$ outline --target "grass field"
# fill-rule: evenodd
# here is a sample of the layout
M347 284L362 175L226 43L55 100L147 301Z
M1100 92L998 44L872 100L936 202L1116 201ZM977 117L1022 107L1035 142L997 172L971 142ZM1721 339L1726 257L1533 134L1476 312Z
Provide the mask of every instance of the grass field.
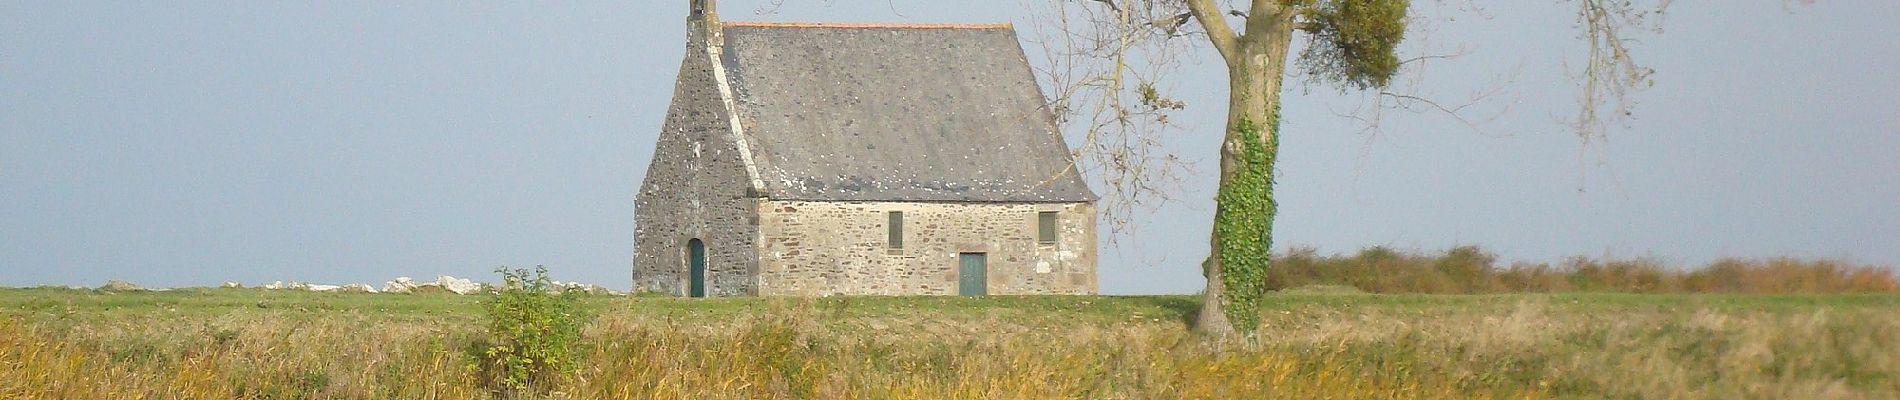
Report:
M1900 294L1778 295L1665 294L1384 295L1320 289L1283 291L1270 297L1258 339L1210 342L1188 335L1185 320L1197 307L1193 296L933 298L929 297L693 300L641 297L589 297L583 306L594 318L583 332L581 369L540 397L569 398L1585 398L1900 398ZM475 372L476 349L484 339L479 296L320 293L247 289L193 289L162 292L116 292L62 289L0 289L0 398L493 398Z

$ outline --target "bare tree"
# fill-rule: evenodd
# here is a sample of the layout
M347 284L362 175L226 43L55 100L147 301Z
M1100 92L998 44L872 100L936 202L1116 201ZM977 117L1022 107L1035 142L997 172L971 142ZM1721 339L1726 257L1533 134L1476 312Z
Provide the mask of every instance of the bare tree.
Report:
M1036 28L1049 61L1043 77L1057 89L1051 103L1059 118L1084 137L1076 150L1106 189L1105 221L1120 225L1136 206L1166 200L1178 158L1160 148L1161 139L1173 125L1168 114L1185 106L1161 89L1180 58L1210 47L1226 67L1229 95L1219 154L1219 186L1209 256L1203 264L1206 287L1194 330L1216 337L1253 329L1257 324L1257 302L1271 284L1265 282L1272 220L1277 208L1272 191L1279 130L1278 111L1289 66L1315 84L1372 94L1371 107L1348 116L1375 127L1382 109L1440 112L1471 125L1463 105L1448 106L1424 97L1389 90L1395 76L1410 65L1454 55L1429 55L1401 58L1397 50L1412 20L1408 0L1056 0ZM1640 3L1623 0L1567 0L1578 8L1576 26L1589 54L1582 70L1574 74L1580 86L1578 114L1566 123L1585 143L1603 136L1609 126L1625 123L1631 114L1633 92L1649 82L1651 71L1637 63L1629 50L1629 32L1657 29L1670 0ZM1304 39L1303 52L1291 54L1294 38Z

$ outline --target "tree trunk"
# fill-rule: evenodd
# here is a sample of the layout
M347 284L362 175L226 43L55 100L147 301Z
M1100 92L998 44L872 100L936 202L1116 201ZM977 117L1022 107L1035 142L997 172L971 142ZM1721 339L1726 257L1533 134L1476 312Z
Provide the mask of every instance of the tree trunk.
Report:
M1234 334L1234 328L1226 317L1221 304L1224 285L1221 273L1221 264L1218 257L1220 249L1218 238L1210 241L1211 254L1203 263L1203 272L1207 280L1205 289L1203 293L1202 305L1195 319L1194 331L1204 336L1215 337L1224 337Z
M1273 140L1278 133L1277 114L1281 84L1292 33L1292 15L1284 13L1257 13L1246 23L1245 32L1236 39L1233 53L1223 54L1229 71L1230 89L1229 113L1221 146L1219 184L1226 187L1243 166L1240 158L1248 140L1261 141L1269 152L1278 152ZM1207 282L1194 330L1207 336L1228 336L1236 331L1224 311L1225 286L1224 275L1228 272L1222 261L1223 249L1217 232L1210 235L1210 254L1202 266ZM1257 127L1258 136L1249 137L1240 130L1243 120ZM1217 197L1215 221L1220 221L1225 212ZM1273 197L1270 185L1264 195Z

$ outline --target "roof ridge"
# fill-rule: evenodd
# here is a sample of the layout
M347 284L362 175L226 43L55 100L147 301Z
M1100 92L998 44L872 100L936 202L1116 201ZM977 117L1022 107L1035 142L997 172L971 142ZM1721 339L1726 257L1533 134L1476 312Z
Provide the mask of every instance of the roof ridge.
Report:
M722 24L727 27L776 27L799 28L828 28L915 29L1013 29L1013 25L1009 23L975 24L919 23L829 23L795 22L745 21L729 21Z

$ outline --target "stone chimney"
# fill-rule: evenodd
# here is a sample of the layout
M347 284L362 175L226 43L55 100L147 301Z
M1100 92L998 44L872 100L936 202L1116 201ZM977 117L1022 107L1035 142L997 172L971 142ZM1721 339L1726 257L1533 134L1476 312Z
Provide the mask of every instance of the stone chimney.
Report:
M689 45L701 45L709 47L718 46L722 44L721 26L716 11L716 0L689 0L689 13L687 23Z

